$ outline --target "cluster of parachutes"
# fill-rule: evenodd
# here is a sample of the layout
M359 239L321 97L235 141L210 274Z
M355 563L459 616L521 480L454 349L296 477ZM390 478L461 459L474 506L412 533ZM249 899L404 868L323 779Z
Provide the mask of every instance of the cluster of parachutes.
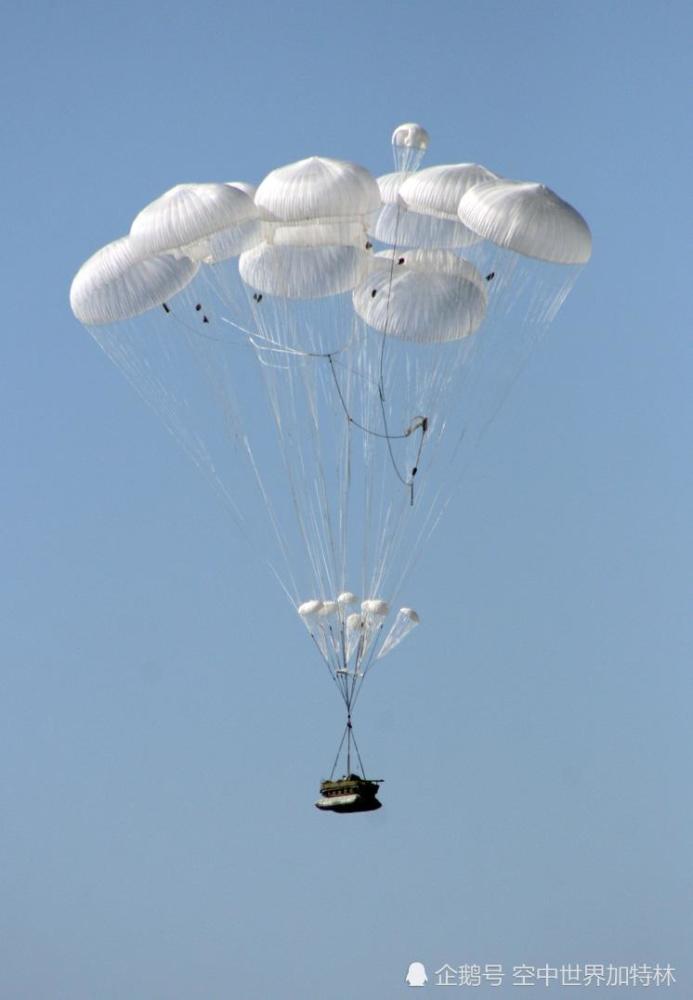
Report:
M300 614L350 709L368 667L395 646L420 620L412 608L400 608L387 631L390 608L449 499L465 449L491 419L534 341L555 315L591 252L590 230L578 212L543 184L505 179L484 166L466 163L418 168L430 140L421 125L405 124L392 137L396 171L377 178L356 163L315 156L271 170L256 188L245 182L179 184L137 214L128 234L93 254L75 276L69 297L73 311L222 492L247 537L258 546Z

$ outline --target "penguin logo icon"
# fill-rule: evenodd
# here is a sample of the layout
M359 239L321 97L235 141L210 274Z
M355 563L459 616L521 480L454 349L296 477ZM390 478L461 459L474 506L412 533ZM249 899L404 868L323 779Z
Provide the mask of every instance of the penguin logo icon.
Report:
M423 987L428 981L428 979L425 967L422 962L412 962L409 966L405 981L409 987Z

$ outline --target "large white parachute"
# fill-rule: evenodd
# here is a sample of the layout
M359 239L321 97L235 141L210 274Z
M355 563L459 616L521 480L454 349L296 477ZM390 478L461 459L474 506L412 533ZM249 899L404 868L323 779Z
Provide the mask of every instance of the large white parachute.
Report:
M180 184L138 212L127 235L94 254L76 274L69 297L74 312L224 496L244 535L266 560L297 611L347 705L349 745L351 711L369 670L419 624L418 612L399 603L409 574L459 481L464 458L497 409L527 354L562 304L592 249L589 229L579 213L543 184L505 179L484 165L463 163L417 169L430 143L427 131L409 122L392 133L395 172L376 177L362 165L315 155L270 171L257 187L245 182Z

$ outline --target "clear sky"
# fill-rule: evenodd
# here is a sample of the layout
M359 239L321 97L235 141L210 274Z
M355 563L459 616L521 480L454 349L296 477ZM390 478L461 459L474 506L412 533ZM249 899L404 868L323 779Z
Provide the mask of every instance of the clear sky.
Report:
M506 986L475 988L479 995L510 993L513 965L671 963L679 980L663 996L693 997L691 666L692 465L690 203L690 3L521 0L315 3L151 2L33 4L7 6L2 19L3 324L0 395L3 456L0 719L0 1000L387 1000L408 994L403 977L414 959L434 970L473 962L503 964ZM424 623L371 680L358 717L372 769L386 778L381 812L352 818L318 814L312 804L342 724L339 701L285 598L247 554L217 497L71 315L66 295L75 269L94 249L124 232L138 208L179 180L259 179L275 165L315 153L358 160L378 174L390 169L389 136L395 123L420 120L432 134L430 162L478 161L508 175L543 180L578 207L593 227L594 256L475 457L465 485L409 586Z

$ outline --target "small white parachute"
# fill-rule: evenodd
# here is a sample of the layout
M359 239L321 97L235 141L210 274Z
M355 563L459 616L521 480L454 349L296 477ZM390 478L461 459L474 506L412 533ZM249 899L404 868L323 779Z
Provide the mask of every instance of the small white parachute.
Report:
M396 127L393 132L391 141L393 146L403 148L412 148L424 150L428 149L429 139L429 135L426 129L418 123L405 123Z
M312 599L301 604L298 608L299 615L304 619L309 619L320 612L323 606L322 600Z
M337 600L340 607L344 610L358 605L359 603L359 598L352 592L347 591L339 594Z
M417 168L428 148L430 138L426 129L421 124L408 122L397 126L393 131L391 140L395 165L398 170L413 170Z
M380 659L390 652L421 622L418 614L414 609L405 607L399 610L391 629L383 642L376 658Z

